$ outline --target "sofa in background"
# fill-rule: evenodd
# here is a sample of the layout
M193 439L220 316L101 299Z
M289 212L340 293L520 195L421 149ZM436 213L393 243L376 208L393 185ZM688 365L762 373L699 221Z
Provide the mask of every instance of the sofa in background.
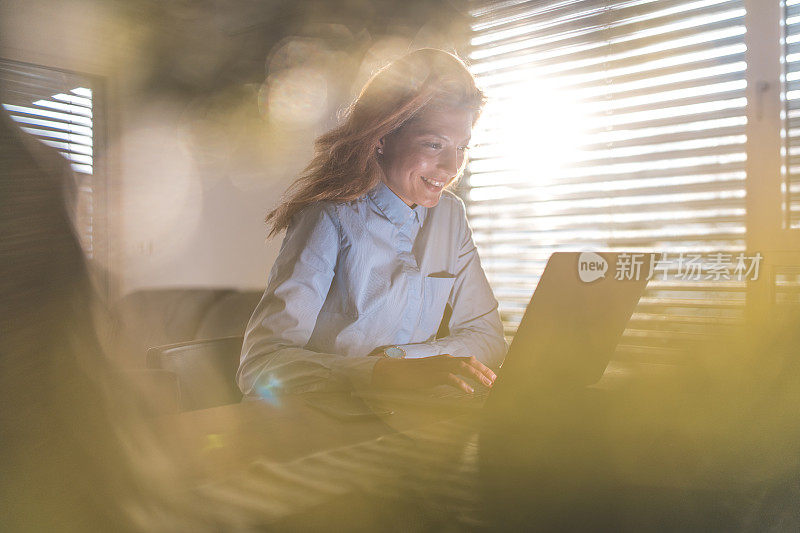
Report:
M147 350L152 347L194 340L226 337L243 335L250 317L264 291L259 290L245 291L227 288L171 288L137 290L121 298L114 310L128 349L137 360L128 362L127 367L144 368Z
M136 360L123 363L124 367L144 368L147 350L154 347L194 340L201 340L244 335L247 323L264 291L259 290L239 290L227 288L170 288L137 290L123 297L115 308L115 316L122 322L120 327L128 347L127 351L135 354ZM448 324L452 309L447 305L437 338L449 335Z

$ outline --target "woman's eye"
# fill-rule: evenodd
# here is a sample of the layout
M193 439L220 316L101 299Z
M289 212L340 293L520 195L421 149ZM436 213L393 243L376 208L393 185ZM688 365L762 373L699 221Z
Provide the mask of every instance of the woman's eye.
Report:
M459 145L458 150L463 152L468 150L469 148L469 146L460 146Z
M437 142L426 142L425 145L426 146L436 150L438 150L442 148L442 144Z

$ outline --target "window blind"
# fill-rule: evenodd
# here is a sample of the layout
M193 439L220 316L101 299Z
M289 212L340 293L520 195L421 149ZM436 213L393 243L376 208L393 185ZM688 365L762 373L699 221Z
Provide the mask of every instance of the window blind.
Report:
M785 39L784 70L785 74L784 93L784 127L783 131L784 145L782 152L784 159L783 171L784 175L783 189L785 222L787 227L796 228L800 227L800 0L787 0L785 4L784 23Z
M484 268L496 294L508 338L512 338L549 255L556 250L664 253L617 349L618 359L675 360L728 333L744 321L745 281L731 267L745 247L745 33L743 0L527 1L500 2L472 1L469 66L490 99L473 138L469 167L461 188ZM700 277L685 276L688 258L699 263Z
M44 144L57 150L70 163L76 183L77 196L72 207L76 229L85 252L90 259L97 256L98 227L98 216L103 210L101 186L96 179L94 154L95 144L94 88L96 81L88 76L6 60L0 60L0 103L22 130L34 136Z
M774 295L776 304L786 306L796 306L800 305L800 268L794 267L785 267L776 269L774 278L775 288Z

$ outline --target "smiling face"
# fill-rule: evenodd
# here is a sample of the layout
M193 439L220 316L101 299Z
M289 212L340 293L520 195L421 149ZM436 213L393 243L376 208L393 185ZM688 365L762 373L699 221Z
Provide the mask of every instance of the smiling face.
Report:
M432 108L424 111L417 117L380 141L378 146L384 153L378 158L383 172L382 178L388 187L409 206L416 204L427 207L433 207L438 204L443 188L456 179L466 160L466 150L471 136L473 115L471 111L463 109L440 109Z

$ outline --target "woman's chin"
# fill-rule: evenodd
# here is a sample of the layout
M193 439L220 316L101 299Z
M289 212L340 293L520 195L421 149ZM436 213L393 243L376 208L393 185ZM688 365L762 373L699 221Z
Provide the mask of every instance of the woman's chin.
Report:
M423 200L416 203L427 208L432 208L436 206L439 202L441 197L441 193L434 197L428 196Z

